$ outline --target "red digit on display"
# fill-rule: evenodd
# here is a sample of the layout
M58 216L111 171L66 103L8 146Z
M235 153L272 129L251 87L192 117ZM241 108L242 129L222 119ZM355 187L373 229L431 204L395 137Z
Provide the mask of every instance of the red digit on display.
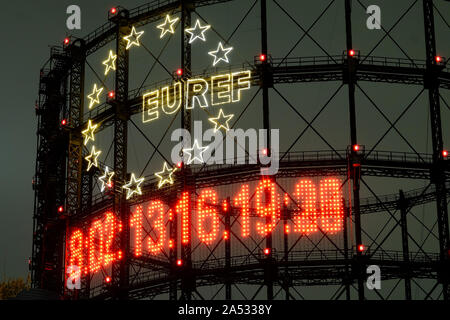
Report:
M321 227L324 232L335 233L339 231L343 228L343 222L344 212L342 198L341 184L339 179L331 178L322 180L320 184L321 212Z
M189 193L184 191L176 206L176 210L175 211L179 214L181 214L181 240L182 244L188 244L190 240L190 224L189 203Z
M307 234L313 233L318 231L317 220L316 195L316 189L314 183L310 180L302 180L295 186L294 196L296 197L298 209L295 210L294 223L294 232L298 232L302 233Z
M95 220L91 225L89 232L88 242L87 247L88 245L89 259L88 257L89 263L89 271L93 273L99 271L103 260L103 255L102 257L103 249L103 230L102 224L100 220Z
M164 217L165 213L163 204L160 200L156 200L151 202L148 208L148 218L152 217L155 212L157 213L157 217L154 221L153 226L154 230L156 230L158 234L156 239L151 234L148 240L148 246L151 253L155 254L161 252L163 249L166 237L166 229L164 223Z
M233 201L233 205L240 208L241 209L240 218L241 223L242 227L242 237L248 237L250 234L249 215L250 207L249 190L249 186L247 185L242 185L241 189L237 196L235 197Z
M103 266L107 266L116 260L115 254L113 251L113 246L116 234L116 229L118 228L118 224L116 218L114 214L110 212L106 213L106 218L103 223L103 227L102 229L104 241L103 252Z
M202 191L197 201L198 227L198 234L200 241L210 245L217 237L219 230L219 219L216 208L213 206L217 205L217 195L215 191L211 189L202 190ZM205 222L210 219L210 226L209 231L205 230ZM209 202L210 205L205 204Z
M83 268L83 243L84 239L82 231L78 229L74 231L73 231L70 238L69 243L69 262L68 266L78 266L80 274ZM77 273L76 277L80 276Z
M135 247L134 254L137 258L138 257L142 255L142 245L143 239L142 235L143 227L143 209L141 205L137 205L135 213L132 216L130 220L130 227L134 228L135 230Z
M272 232L276 225L279 215L280 208L275 183L269 179L263 179L259 184L256 191L256 211L259 216L269 218L269 222L265 223L257 222L256 227L257 230L260 235L264 236Z

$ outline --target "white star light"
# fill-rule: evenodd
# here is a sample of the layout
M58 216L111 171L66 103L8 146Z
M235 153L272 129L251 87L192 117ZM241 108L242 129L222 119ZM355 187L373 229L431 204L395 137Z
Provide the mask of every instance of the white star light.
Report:
M95 146L92 146L92 147L90 155L86 156L85 159L88 163L87 171L89 171L90 170L92 166L98 167L98 158L101 152L100 150L98 151L95 150Z
M163 38L166 33L168 32L174 35L175 31L174 27L175 23L180 19L177 17L171 20L169 15L167 15L165 20L164 23L161 24L156 27L161 30L161 33L160 38Z
M116 64L115 64L117 57L117 55L114 55L112 51L110 49L108 59L102 62L102 64L106 66L104 75L107 75L110 69L115 70L116 70Z
M195 24L193 28L191 28L185 29L185 32L189 33L191 36L189 42L190 43L194 42L197 38L203 41L206 41L205 34L204 34L210 27L210 25L201 26L199 19L197 19ZM200 29L200 33L199 31Z
M222 61L229 63L228 57L227 54L231 52L233 49L232 47L224 48L221 42L220 41L217 50L208 52L208 54L214 57L213 67L214 66L219 62ZM219 52L220 50L220 54L219 56Z
M222 109L221 108L217 117L212 117L208 119L211 122L215 124L214 133L222 128L226 131L225 132L229 130L229 122L234 116L234 114L225 115Z
M127 41L126 50L127 50L134 45L139 46L140 46L139 38L144 34L144 31L137 32L134 26L133 25L130 35L124 37L124 41L125 39Z
M156 175L159 179L158 188L160 188L166 184L172 184L174 183L172 175L176 170L176 168L170 169L167 163L168 162L164 162L163 169L161 172L155 173L155 177Z
M202 163L204 162L203 157L203 153L210 147L203 147L199 146L199 144L197 140L196 139L192 148L183 149L183 152L189 154L189 158L187 163L188 165L195 161L196 160Z
M104 175L98 178L101 183L101 191L102 193L105 189L107 184L110 188L111 187L112 181L112 177L114 176L114 172L111 172L110 173L108 165L107 167L106 165ZM106 182L105 180L106 178Z
M137 180L133 172L131 175L131 177L130 182L123 186L123 188L127 190L127 194L126 198L127 200L132 197L135 193L139 195L143 194L142 193L140 186L143 183L144 179L143 177ZM134 186L134 188L131 187Z

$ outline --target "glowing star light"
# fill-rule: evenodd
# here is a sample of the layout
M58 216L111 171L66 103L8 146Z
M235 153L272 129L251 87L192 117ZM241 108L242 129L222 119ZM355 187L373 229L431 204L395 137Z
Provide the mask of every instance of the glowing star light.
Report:
M131 177L130 182L123 186L123 188L127 190L127 194L126 198L127 200L133 196L135 194L141 195L142 193L140 186L143 183L144 179L145 178L136 179L136 178L133 172L131 175Z
M84 145L88 145L86 144L90 141L89 140L95 141L94 134L95 131L99 124L93 125L92 120L89 120L88 123L88 128L81 132L84 137Z
M222 128L226 131L230 130L229 129L229 122L234 116L234 114L225 115L222 110L221 108L217 117L214 117L207 119L211 122L215 124L214 133Z
M103 90L103 87L99 89L97 89L97 84L94 84L93 90L92 93L87 96L88 99L90 100L89 105L89 109L91 109L95 104L99 104L100 102L99 96Z
M85 157L85 160L88 161L88 166L87 171L89 171L90 170L92 166L98 167L98 158L101 152L100 150L98 151L95 150L95 146L92 146L91 153L90 155Z
M205 34L204 34L210 27L210 25L201 26L199 19L197 19L194 27L192 28L185 29L185 32L189 33L191 37L190 38L189 43L191 43L195 41L197 39L199 39L203 41L206 41Z
M161 172L155 173L155 177L156 176L160 179L158 184L158 188L160 188L166 184L169 183L169 184L173 184L174 183L172 175L177 170L176 168L170 169L167 163L168 162L164 162L163 169Z
M101 191L102 193L105 189L107 185L108 186L110 187L112 184L112 179L115 173L109 171L109 167L107 166L106 165L104 175L98 178L101 183Z
M188 165L197 160L201 163L203 163L203 153L209 148L207 147L203 147L199 146L198 142L196 139L192 148L184 149L183 148L183 152L189 154L189 158L187 163Z
M106 66L105 73L103 74L107 75L110 69L115 70L116 70L116 66L115 64L117 57L117 55L114 55L112 51L110 49L108 59L102 62L102 64Z
M144 31L136 32L136 30L134 26L133 25L130 35L124 37L124 38L127 42L126 49L127 50L134 45L139 46L140 46L139 39L144 33Z
M208 52L208 54L214 57L214 59L213 66L214 66L221 61L223 61L227 63L229 63L228 56L227 56L233 49L232 47L224 48L221 42L220 41L217 50Z
M156 27L161 30L161 33L160 38L163 38L166 33L168 32L172 34L176 33L175 32L174 27L175 23L180 19L177 17L171 20L169 15L167 15L165 20L164 23L161 24Z

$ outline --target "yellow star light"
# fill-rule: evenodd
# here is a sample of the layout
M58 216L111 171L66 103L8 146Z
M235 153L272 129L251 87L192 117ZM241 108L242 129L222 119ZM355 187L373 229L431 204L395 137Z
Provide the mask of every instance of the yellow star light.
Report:
M96 129L98 126L98 124L94 125L93 126L92 120L89 120L88 123L87 130L86 128L83 132L82 130L82 134L85 138L84 141L84 145L88 145L86 144L90 141L89 140L95 141L94 133Z
M225 115L222 109L221 108L217 117L214 117L207 119L211 122L215 124L214 133L222 128L226 131L230 130L229 129L229 122L234 116L234 114ZM223 119L226 119L224 122Z
M97 84L94 84L93 90L92 93L87 96L88 99L90 100L89 105L89 109L91 109L95 104L99 104L100 102L99 96L103 90L103 86L99 89L97 89ZM95 95L95 99L94 97Z
M197 38L203 41L206 41L205 34L204 34L210 27L210 25L201 26L199 19L197 19L195 24L193 28L191 28L185 29L185 32L190 34L190 38L189 43L190 43L194 42ZM197 31L200 30L200 32Z
M117 55L114 55L112 51L110 49L108 59L104 61L103 62L102 64L106 66L105 73L103 74L107 75L110 69L115 70L116 70L116 66L115 64L117 57Z
M139 195L143 194L142 193L140 186L143 183L144 179L145 178L136 179L136 178L133 172L131 175L131 177L130 182L123 186L123 188L127 190L127 194L126 198L127 200L132 197L135 193ZM133 188L131 187L134 186Z
M177 170L176 168L170 169L167 163L168 162L164 162L163 169L161 172L155 173L155 177L156 176L160 179L158 184L158 188L160 188L166 184L169 183L169 184L173 184L174 183L172 175Z
M133 25L130 35L124 37L124 38L127 42L126 49L127 50L134 45L139 46L140 46L139 39L144 33L144 31L136 32L136 30L134 26ZM133 39L135 40L132 40Z
M161 24L156 27L161 30L161 33L160 38L163 38L166 33L168 32L172 34L176 33L175 32L174 27L175 23L180 19L177 17L171 20L169 15L167 15L165 20L164 23ZM167 26L168 25L170 26Z
M111 171L110 173L109 168L110 167L106 166L105 169L104 175L98 178L101 183L101 192L105 191L106 185L111 186L112 182L112 179L115 173ZM104 180L107 179L106 181Z
M99 151L97 151L95 150L95 146L92 146L91 153L90 155L85 157L85 160L88 161L88 166L87 171L89 171L90 170L92 166L98 167L98 158L101 153L100 149Z

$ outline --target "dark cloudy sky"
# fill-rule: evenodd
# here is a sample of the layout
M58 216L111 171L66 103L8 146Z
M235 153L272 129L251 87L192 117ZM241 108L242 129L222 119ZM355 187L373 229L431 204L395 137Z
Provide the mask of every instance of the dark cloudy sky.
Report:
M1 11L1 27L0 34L2 41L0 77L0 89L2 100L0 110L0 140L2 144L0 162L0 277L27 277L27 259L31 255L32 235L33 193L31 183L34 172L36 144L36 120L34 106L38 91L39 70L49 55L49 46L60 43L68 33L81 37L106 22L107 10L118 3L127 8L133 8L146 2L137 0L127 1L55 1L43 0L39 1L3 1ZM330 54L341 54L345 47L344 22L342 0L338 1L311 33ZM283 57L301 34L298 28L283 15L275 5L269 3L269 51L276 57ZM422 7L419 1L392 34L411 57L419 59L424 58ZM214 9L202 9L202 14L218 31L229 34L253 0L238 0L229 5L218 6ZM256 10L232 42L235 48L234 65L253 58L259 52L258 15ZM336 87L326 84L318 86L304 86L297 89L286 88L284 93L301 104L309 118L314 114L314 109L320 106ZM427 128L426 95L420 101L422 111L414 112L402 125L406 136L413 141L420 152L429 152L430 144ZM342 105L344 112L338 111L330 114L318 125L328 138L335 142L339 149L345 149L348 142L348 132L341 130L347 122L346 93L344 89L337 103ZM392 111L397 106L407 104L417 92L417 88L401 88L383 85L366 86L367 91L375 96L379 104L398 115L402 110ZM355 3L354 14L354 38L355 48L367 53L383 35L382 31L370 31L365 27L366 13ZM306 28L330 1L278 0ZM364 5L377 4L382 8L382 24L387 30L413 1L409 0L364 0ZM372 116L366 101L359 111L361 135L369 145L375 140L373 130L379 129L375 121L380 121L380 127L386 129L386 123ZM287 136L295 137L300 129L286 117L278 98L272 105L274 127L283 127ZM440 17L436 16L438 51L442 56L450 57L450 30ZM82 12L82 30L74 32L66 29L66 7L72 4L80 5ZM403 54L388 38L373 54L379 56L406 58ZM307 38L294 52L292 56L325 55ZM446 20L450 23L450 2L435 0L436 4ZM450 140L449 112L443 105L444 139ZM385 149L409 151L396 137L386 143ZM323 145L317 148L311 137L298 150L324 149ZM130 88L135 88L143 77L130 79ZM130 160L133 165L142 164L146 159ZM443 92L443 97L450 103L449 92ZM93 57L93 64L98 63L102 57ZM174 71L178 63L168 63ZM198 60L199 67L204 62L200 56ZM335 123L343 117L341 126ZM282 147L287 148L290 143L286 142ZM394 188L384 193L396 192ZM360 94L357 99L365 100ZM151 49L153 43L146 43ZM172 52L167 56L177 56Z

